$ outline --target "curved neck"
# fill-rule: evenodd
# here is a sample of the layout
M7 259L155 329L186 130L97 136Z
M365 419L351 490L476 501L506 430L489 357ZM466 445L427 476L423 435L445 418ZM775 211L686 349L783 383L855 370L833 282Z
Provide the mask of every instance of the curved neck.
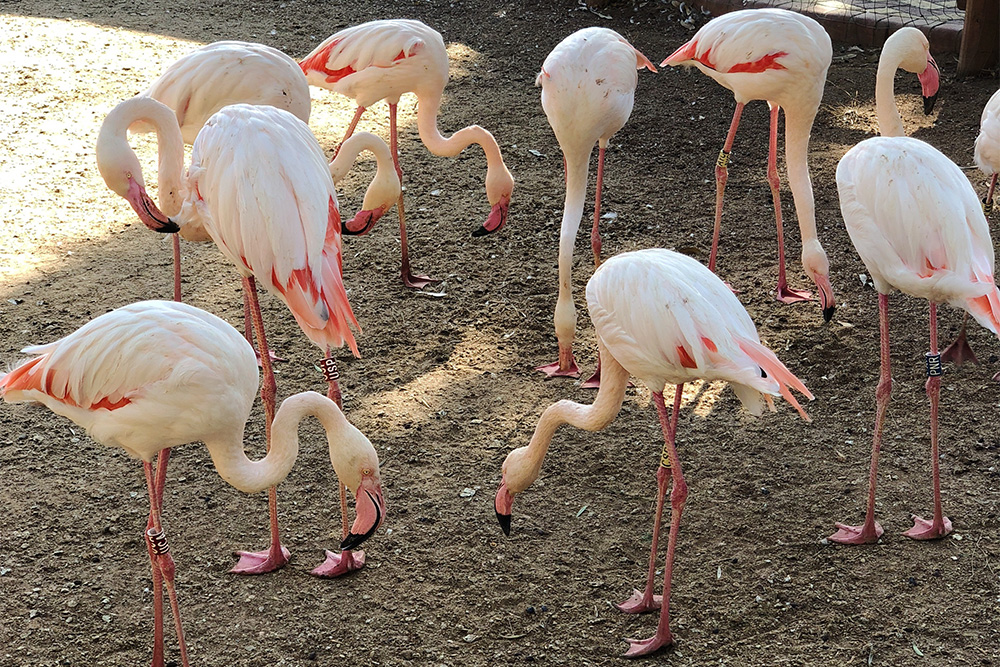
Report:
M898 137L905 136L905 129L894 98L894 78L902 57L891 44L889 48L883 49L878 65L875 91L877 119L880 135L890 137Z
M817 239L814 196L810 177L807 157L808 153L808 144L815 114L790 113L786 107L785 112L785 156L789 187L792 193L802 241L803 247Z
M421 140L430 152L438 156L452 157L457 155L468 146L474 143L479 144L483 150L487 161L488 171L503 163L499 147L492 134L483 128L476 125L466 127L446 138L438 131L437 118L441 100L440 94L434 96L428 95L418 97L417 117L418 131Z
M220 476L235 488L248 493L254 493L278 484L287 476L297 456L299 447L298 434L299 423L307 416L315 416L326 430L333 458L333 442L343 430L346 420L332 401L314 392L305 392L288 397L278 409L271 427L271 449L264 458L256 461L248 459L244 450L242 429L224 434L217 438L207 439L205 443Z
M383 140L368 132L359 132L354 134L341 144L333 161L329 163L330 173L335 184L340 182L352 168L359 154L366 150L372 152L376 160L377 169L376 180L386 170L394 171L392 155L390 150Z
M527 461L532 470L532 479L536 478L555 432L560 425L565 424L588 431L596 431L605 428L619 414L630 374L607 351L600 342L600 384L597 396L592 405L585 405L567 400L558 401L545 410L539 420L527 448Z

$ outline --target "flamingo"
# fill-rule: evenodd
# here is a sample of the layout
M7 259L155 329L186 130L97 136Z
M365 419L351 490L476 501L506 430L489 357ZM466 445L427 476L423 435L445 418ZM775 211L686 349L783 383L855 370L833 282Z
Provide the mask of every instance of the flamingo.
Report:
M477 237L497 231L506 223L514 181L503 160L499 146L491 133L477 125L468 126L446 138L438 131L437 118L444 89L448 79L448 57L442 36L427 25L415 20L394 19L373 21L347 28L328 37L299 63L309 83L344 95L354 100L358 107L345 135L345 140L351 136L366 108L383 99L389 104L390 144L396 171L401 180L403 173L399 163L396 118L398 100L406 92L413 92L418 98L417 121L420 139L431 153L452 158L474 142L482 147L487 161L486 193L492 209L485 223L472 234ZM401 194L397 203L401 244L401 279L407 287L419 289L436 280L412 273L409 264L403 199ZM344 233L351 235L368 233L375 221L362 225L357 220L344 225Z
M594 404L587 406L563 399L544 410L528 445L510 451L502 467L502 480L495 498L495 510L502 529L509 535L513 497L528 488L537 477L555 431L563 423L591 431L604 429L620 411L630 374L642 380L652 392L665 440L657 475L658 499L646 587L618 606L628 614L662 608L655 636L644 640L629 640L628 657L648 654L674 642L669 627L669 604L674 553L687 488L674 442L683 384L697 379L729 381L741 402L755 415L761 414L763 402L775 410L771 396L781 395L809 420L788 387L813 398L804 385L761 343L751 318L725 283L695 259L665 249L650 249L620 254L601 264L586 287L587 305L597 333L603 376ZM672 476L671 517L662 599L652 595L656 554L667 482ZM662 393L667 383L676 385L672 415L669 420Z
M281 51L261 44L236 41L220 41L195 49L177 60L140 96L152 98L166 105L174 112L183 142L191 145L207 119L225 105L235 103L265 104L285 109L308 123L311 104L308 86L295 61ZM173 216L178 201L176 191L169 188L170 181L164 179L162 160L177 160L175 153L162 154L176 139L172 136L163 137L163 129L141 119L127 129L137 133L157 131L161 154L160 206ZM157 231L163 231L144 209L142 197L138 190L129 200L144 223ZM174 273L174 300L181 300L179 238L173 236ZM187 240L208 240L204 238L194 238L194 230L188 230ZM138 184L141 190L143 185L140 177ZM118 132L124 137L124 128Z
M917 540L936 539L951 533L952 525L941 509L937 417L942 368L937 345L936 304L944 301L963 309L990 331L1000 336L1000 293L994 283L994 254L988 226L978 197L962 171L937 149L919 140L902 136L884 136L865 140L848 151L836 168L841 208L849 234L878 291L881 349L881 371L876 393L876 412L866 517L862 526L838 525L830 540L848 545L876 542L884 531L874 518L877 463L883 425L891 391L889 344L888 297L894 289L930 301L930 350L927 356L926 392L930 403L931 456L934 517L930 521L914 515L914 526L903 534ZM879 105L879 127L883 135L891 128L901 129L898 113L892 115ZM924 53L925 75L937 79L929 57ZM917 53L903 66L912 72L919 67Z
M341 400L331 348L347 345L356 356L360 354L350 326L358 326L348 301L342 278L341 222L331 172L337 169L327 164L321 148L306 124L290 113L273 107L239 104L225 107L210 118L195 141L180 213L173 219L183 231L188 225L202 226L243 277L244 294L250 304L265 374L261 393L270 424L274 414L275 381L270 363L256 291L257 282L284 301L306 336L326 353L325 365L329 397L340 404ZM288 553L280 544L277 527L276 498L272 488L269 499L271 543L267 551L242 552L233 573L258 574L272 571L287 563ZM342 556L328 552L326 562L312 572L320 576L337 576L364 566L364 554ZM399 182L392 169L382 169L369 189L381 191L387 208L399 194ZM358 143L373 140L385 144L372 135L357 135ZM357 150L345 146L344 159L352 159ZM346 495L341 489L341 502L346 506Z
M1000 89L991 96L982 113L980 131L975 143L975 161L977 165L986 175L991 177L988 191L984 204L984 209L987 213L991 211L993 203L993 195L1000 169Z
M579 30L562 40L548 55L536 80L536 85L541 87L542 106L563 152L566 177L566 194L560 236L558 261L559 289L554 319L559 351L558 361L536 368L548 376L579 376L579 371L572 350L576 324L576 314L572 293L572 260L576 236L584 209L590 157L595 144L599 145L595 211L591 237L595 266L600 264L601 243L599 233L600 207L605 151L611 137L624 126L631 112L638 78L636 70L644 67L656 72L651 62L618 33L607 28L592 27ZM597 386L598 373L583 386Z
M788 181L793 197L802 240L802 265L817 287L824 320L829 322L835 309L835 299L829 279L829 261L817 237L814 201L807 160L809 134L822 98L826 76L832 57L831 39L819 23L809 17L784 9L752 9L727 13L708 22L691 39L663 61L660 65L692 65L734 93L737 104L725 143L716 164L716 198L715 221L709 268L715 271L724 194L733 142L743 109L747 102L760 99L767 101L770 111L770 132L767 177L774 204L777 229L779 271L776 298L784 304L810 300L810 292L787 287L777 162L778 109L785 109L785 150Z
M356 498L356 520L342 547L350 550L373 534L386 515L377 455L369 440L347 421L334 402L312 391L289 396L278 409L272 428L275 440L265 459L250 461L244 452L243 435L257 389L258 373L253 348L234 328L216 316L187 304L164 301L143 301L105 313L59 341L26 348L22 351L35 356L0 378L0 396L7 402L36 401L85 428L94 440L111 447L119 447L142 461L151 505L145 535L154 584L154 667L164 665L162 580L166 585L183 665L189 665L175 586L175 568L161 520L167 448L196 441L204 442L222 479L243 492L256 493L285 479L298 453L298 425L305 416L315 416L327 432L331 462L339 479L351 488ZM159 451L155 474L152 461Z

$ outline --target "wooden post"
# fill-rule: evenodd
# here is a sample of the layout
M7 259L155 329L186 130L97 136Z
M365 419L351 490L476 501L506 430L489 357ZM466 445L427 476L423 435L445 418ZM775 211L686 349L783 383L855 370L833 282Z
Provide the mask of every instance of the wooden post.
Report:
M997 65L1000 60L1000 4L995 0L966 0L965 14L957 76L976 75L985 68Z

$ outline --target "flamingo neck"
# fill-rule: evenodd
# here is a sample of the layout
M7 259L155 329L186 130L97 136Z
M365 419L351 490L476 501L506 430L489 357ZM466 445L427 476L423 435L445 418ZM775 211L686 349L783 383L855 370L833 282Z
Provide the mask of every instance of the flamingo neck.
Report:
M456 132L449 137L444 137L437 128L437 121L441 100L441 91L434 94L426 94L418 97L417 117L418 131L421 140L430 152L439 156L454 157L471 144L476 143L483 149L487 162L488 172L502 166L503 162L499 146L491 133L478 125L471 125Z
M366 192L363 208L369 211L385 203L387 208L394 203L398 195L398 181L391 151L382 139L368 132L359 132L348 138L341 146L334 160L329 163L329 170L335 184L340 182L352 168L359 154L366 150L372 153L376 160L376 174Z
M548 407L540 418L527 448L526 464L529 469L531 481L536 478L555 432L563 424L589 431L598 431L610 424L620 411L628 381L629 373L607 351L599 342L600 350L601 378L597 396L593 404L585 405L567 400L561 400Z
M574 248L577 234L584 210L591 149L585 152L581 151L564 153L566 160L566 191L563 214L561 225L558 258L558 295L554 321L557 337L562 346L571 345L575 334L576 316L572 293L572 272Z
M785 108L785 156L789 187L792 194L804 249L814 242L818 245L816 225L814 196L808 166L808 144L815 114L791 112Z
M281 405L274 418L271 429L271 449L264 458L255 461L248 458L244 450L242 428L213 439L206 439L206 444L216 468L221 477L234 487L246 493L254 493L278 484L287 476L297 456L299 447L298 434L299 423L307 416L315 416L326 430L331 446L331 460L334 454L333 445L343 431L346 420L332 401L314 392L304 392L287 398Z
M904 55L892 44L888 44L880 56L877 72L875 92L877 120L880 135L888 137L900 137L905 136L905 128L894 97L894 78Z
M110 122L109 133L128 148L127 139L127 129L137 123L147 123L152 126L157 137L158 153L158 204L161 211L168 216L175 216L180 210L183 198L181 193L184 155L184 145L181 131L174 113L170 108L155 99L140 95L117 107L104 123ZM120 109L122 114L111 117Z

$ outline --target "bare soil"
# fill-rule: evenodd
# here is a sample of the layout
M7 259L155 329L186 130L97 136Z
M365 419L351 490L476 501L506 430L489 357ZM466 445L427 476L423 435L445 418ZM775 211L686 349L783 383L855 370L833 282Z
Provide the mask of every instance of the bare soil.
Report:
M261 40L298 58L341 27L376 18L415 17L437 28L450 46L453 69L439 123L446 133L475 122L493 131L517 180L509 225L498 235L473 240L468 233L485 218L484 159L475 147L456 159L434 158L418 142L412 98L404 99L401 138L413 266L445 281L418 295L398 280L398 235L391 215L368 236L346 240L346 284L362 327L360 360L340 355L347 415L377 445L390 509L382 530L366 544L369 567L343 580L317 580L307 573L340 538L336 483L318 427L304 428L301 458L279 490L280 520L294 560L278 573L252 579L229 575L234 550L266 543L266 495L244 496L219 479L203 446L178 448L171 461L165 510L193 665L422 665L621 664L622 637L651 635L656 616L626 616L611 607L643 582L651 534L656 466L662 442L648 389L630 388L622 413L603 433L559 430L539 481L516 501L512 537L502 536L491 503L508 449L525 444L543 407L563 397L589 403L594 395L567 380L544 381L532 368L555 358L556 248L564 193L559 152L532 82L547 52L568 33L591 24L615 28L657 63L690 36L673 4L656 1L612 4L605 19L568 0L545 2L190 2L30 0L1 5L0 248L0 355L13 364L21 347L62 337L102 312L141 299L170 297L168 240L148 232L98 177L93 148L102 118L117 102L145 88L170 62L197 45L221 39ZM817 304L783 306L773 301L776 253L770 194L765 181L766 106L757 102L744 115L731 163L720 271L738 290L766 342L817 395L808 425L786 406L757 420L743 413L731 391L716 385L691 385L680 420L679 445L690 490L679 541L672 610L677 647L638 663L760 665L987 665L1000 663L1000 452L997 341L978 326L969 332L983 365L946 369L941 416L943 498L956 533L940 542L916 543L901 536L912 513L930 512L929 433L922 357L927 348L927 304L907 297L892 297L894 392L881 460L878 514L887 532L878 545L850 548L824 543L836 520L860 522L866 486L878 360L876 299L840 218L833 171L846 149L873 133L875 53L837 49L810 147L821 239L829 254L839 307L832 323L823 324ZM152 618L149 565L141 537L148 506L139 462L94 443L73 424L38 407L2 405L0 414L0 665L138 665L150 660ZM712 168L734 108L731 94L695 71L641 72L634 113L607 155L605 254L652 246L675 247L707 261L714 197ZM980 112L996 80L954 80L955 57L945 55L939 107L924 118L915 76L898 76L898 98L909 131L969 166ZM237 275L211 244L183 244L186 300L242 325ZM279 397L322 386L313 349L279 301L264 297L265 321L280 354ZM328 151L334 147L353 111L349 102L316 90L311 125ZM783 198L793 286L807 286L790 192ZM586 373L595 363L594 335L582 310L577 354ZM372 163L341 190L343 211L357 210ZM578 296L593 268L583 233L574 268ZM246 435L251 455L263 454L261 414L257 410ZM361 126L387 136L385 104L371 110ZM149 181L155 181L155 144L136 138ZM942 343L958 329L959 314L942 309ZM971 169L968 177L984 193L984 177ZM167 658L178 656L170 633Z

